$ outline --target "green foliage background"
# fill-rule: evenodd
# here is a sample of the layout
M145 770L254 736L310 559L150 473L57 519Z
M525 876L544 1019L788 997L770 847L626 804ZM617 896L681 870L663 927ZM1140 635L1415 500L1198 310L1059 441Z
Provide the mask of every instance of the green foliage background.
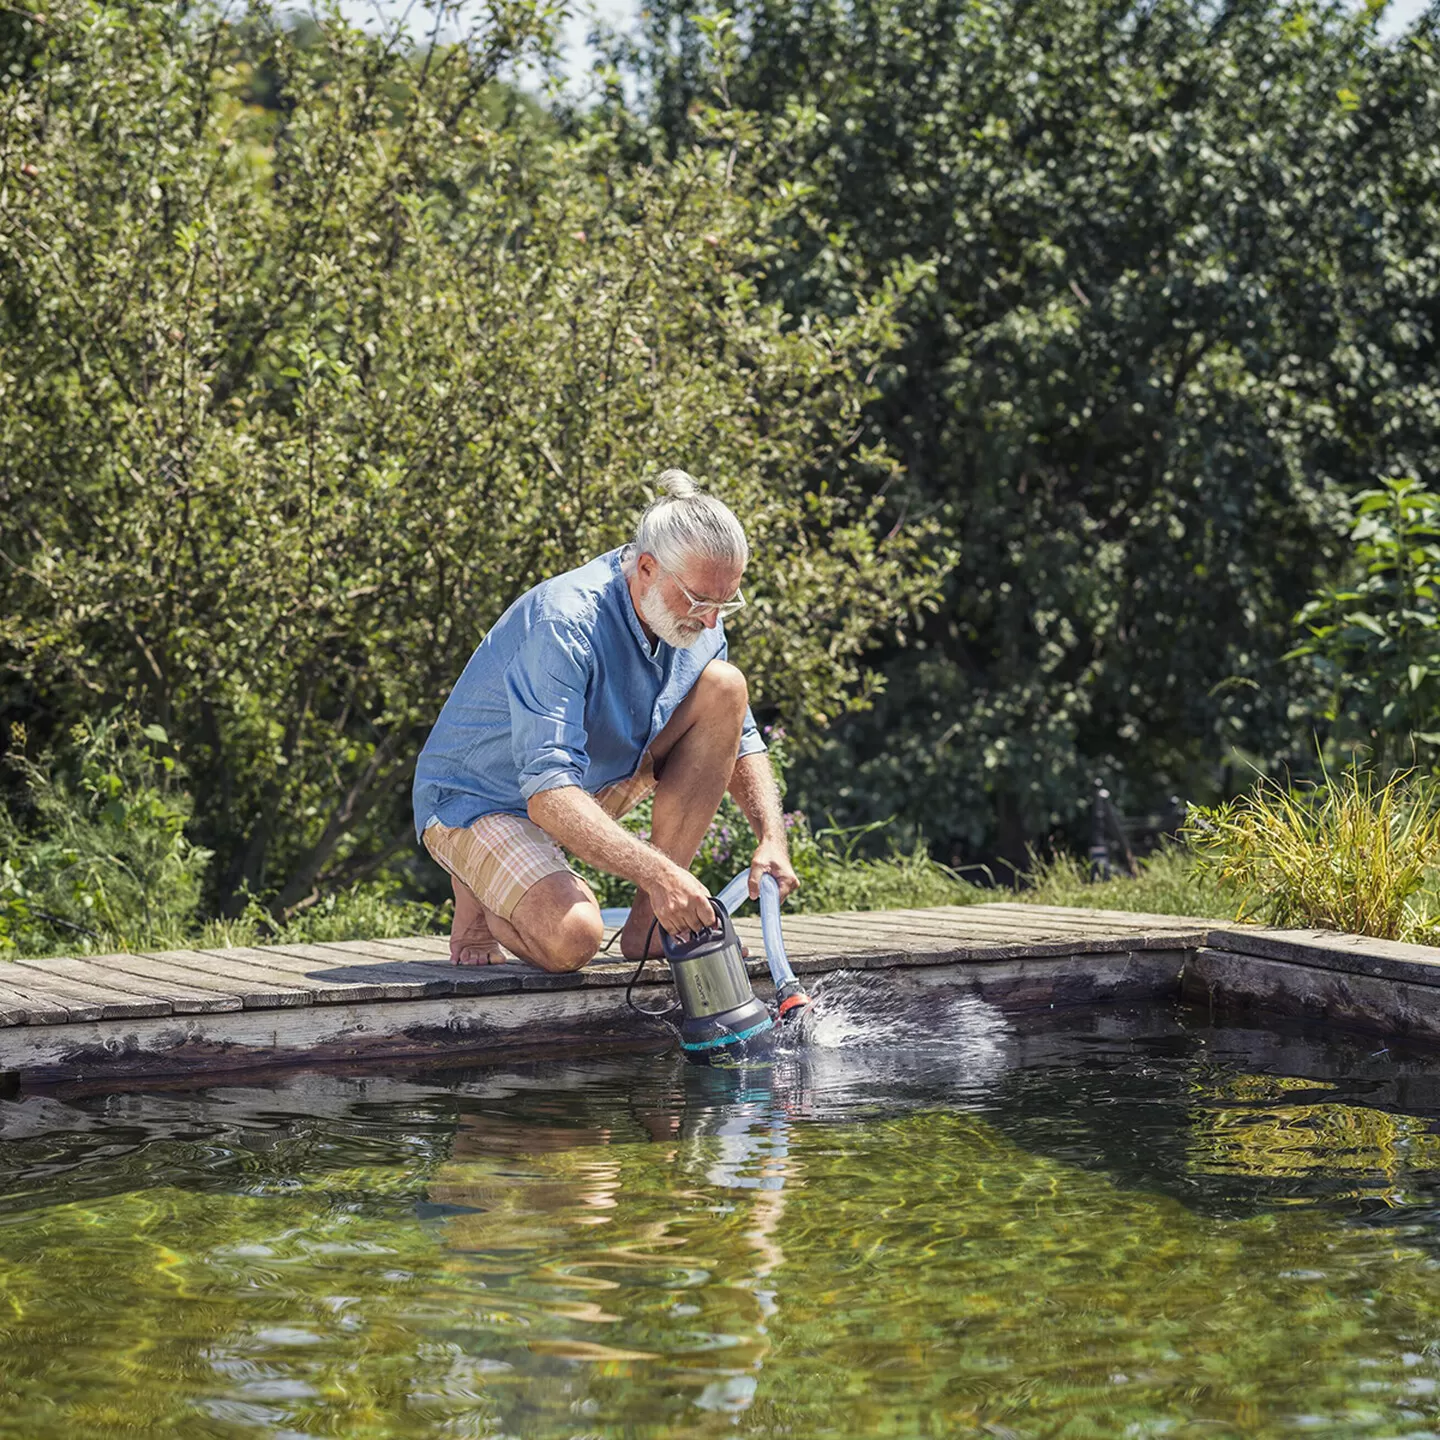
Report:
M917 845L953 865L1024 858L1080 837L1091 775L1104 773L1124 810L1228 798L1258 766L1308 766L1317 733L1384 762L1431 744L1437 625L1430 599L1437 404L1434 376L1440 111L1434 15L1382 42L1378 9L1270 0L957 4L957 0L741 0L728 10L656 0L633 37L609 39L592 104L537 88L563 15L536 0L430 6L439 42L250 7L65 1L0 20L0 723L25 727L9 784L7 905L59 903L26 865L61 832L40 810L33 763L49 749L66 775L116 708L164 734L163 757L187 779L139 778L127 805L158 793L192 921L325 912L372 880L420 894L437 878L415 860L406 810L413 759L448 687L491 622L529 584L623 540L656 470L683 463L745 516L757 557L732 643L762 714L793 732L792 796L815 897L842 857L913 866L923 893L959 893Z
M915 267L891 266L844 314L797 324L758 284L796 224L796 200L754 182L754 127L733 108L698 114L696 140L670 159L624 159L615 126L598 121L563 132L499 83L505 68L548 51L554 15L531 3L482 6L466 39L424 53L330 19L321 29L288 30L262 5L238 25L205 6L102 6L72 0L49 13L0 117L5 174L0 202L0 501L2 706L44 741L95 709L126 700L172 737L192 776L195 837L215 854L215 901L229 914L257 893L285 912L374 873L412 845L406 810L414 756L449 686L487 627L523 589L626 538L655 470L681 460L746 516L757 554L750 622L735 646L758 694L805 729L864 701L874 686L858 661L870 639L933 601L942 557L933 523L885 533L871 497L899 467L869 436L862 408Z
M849 820L897 811L952 856L998 853L1018 861L1038 836L1074 830L1091 774L1104 773L1125 810L1150 810L1168 793L1206 801L1229 787L1228 755L1305 763L1323 703L1309 673L1286 664L1296 611L1339 564L1350 499L1388 472L1430 476L1436 461L1436 38L1433 14L1391 43L1377 38L1381 7L1294 3L957 3L953 0L739 0L721 24L729 94L772 127L771 180L803 178L818 217L771 283L797 313L846 313L850 291L901 258L924 266L902 309L902 341L879 372L872 412L911 481L897 512L940 517L960 550L941 605L880 663L889 685L876 709L840 720L797 782ZM693 19L694 4L657 0L629 61L641 77L654 131L677 154L691 140L695 102L709 87L718 12Z

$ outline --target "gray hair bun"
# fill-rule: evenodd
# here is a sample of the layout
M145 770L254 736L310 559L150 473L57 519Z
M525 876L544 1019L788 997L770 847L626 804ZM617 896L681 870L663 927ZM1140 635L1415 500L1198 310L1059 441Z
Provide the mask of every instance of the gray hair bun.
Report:
M638 522L633 541L626 548L622 560L626 574L633 574L636 559L643 553L653 554L664 568L674 573L683 568L687 559L697 558L735 565L743 569L749 558L749 549L743 528L734 514L721 500L703 491L689 472L673 467L662 472L655 483L661 492L646 508Z
M661 473L657 479L657 486L663 491L665 496L672 499L686 499L702 494L699 485L689 473L676 467Z

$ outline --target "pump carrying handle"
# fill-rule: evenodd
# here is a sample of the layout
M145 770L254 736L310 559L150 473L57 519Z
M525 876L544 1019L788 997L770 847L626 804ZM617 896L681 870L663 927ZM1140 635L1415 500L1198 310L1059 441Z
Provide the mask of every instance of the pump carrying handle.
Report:
M692 932L688 940L680 941L657 922L663 950L667 958L684 958L696 945L710 941L715 936L726 937L727 931L732 935L734 928L730 926L728 908L719 897L710 896L716 919L715 923L697 932Z

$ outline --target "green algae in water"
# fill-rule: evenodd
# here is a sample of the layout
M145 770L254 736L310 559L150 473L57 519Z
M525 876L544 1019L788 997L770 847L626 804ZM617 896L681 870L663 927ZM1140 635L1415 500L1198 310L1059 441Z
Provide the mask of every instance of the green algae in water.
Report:
M1255 1032L1190 1031L1151 1016L1136 1037L1052 1034L1011 1046L1000 1065L848 1057L713 1077L655 1058L410 1081L302 1079L287 1087L0 1106L0 1263L0 1435L50 1436L1113 1436L1430 1435L1440 1419L1439 1143L1426 1116L1397 1109L1396 1096L1430 1094L1427 1063L1398 1081L1365 1050L1281 1044Z

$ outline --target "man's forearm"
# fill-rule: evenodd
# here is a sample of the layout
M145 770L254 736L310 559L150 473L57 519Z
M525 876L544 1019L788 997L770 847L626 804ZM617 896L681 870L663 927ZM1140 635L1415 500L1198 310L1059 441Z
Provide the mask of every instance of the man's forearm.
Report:
M763 843L786 840L780 793L767 752L756 752L740 758L732 771L729 790L749 822L758 840Z
M527 808L530 818L566 849L588 863L646 889L673 863L659 851L648 845L609 816L592 796L578 786L564 786L538 793L529 800Z

